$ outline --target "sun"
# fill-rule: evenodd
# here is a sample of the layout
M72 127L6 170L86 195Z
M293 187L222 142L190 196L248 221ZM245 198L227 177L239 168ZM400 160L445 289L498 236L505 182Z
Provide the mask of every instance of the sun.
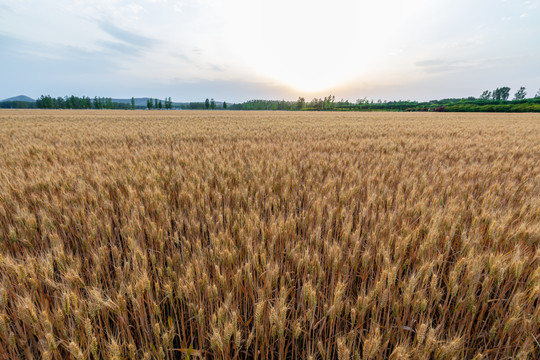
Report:
M267 46L263 46L255 49L257 58L254 62L259 75L273 81L304 93L319 93L330 90L351 81L364 68L361 58L359 61L358 51L354 47L340 46L339 41L336 46L323 46L324 43L329 44L330 42L325 40L324 36L319 36L312 39L305 39L299 43L287 43L277 44L275 40L266 41ZM322 40L318 42L317 38Z
M350 70L344 66L340 66L340 62L335 53L331 54L324 51L308 51L300 52L289 51L285 55L279 54L267 55L267 63L263 65L265 75L277 82L304 93L316 93L326 91L346 83L351 76Z

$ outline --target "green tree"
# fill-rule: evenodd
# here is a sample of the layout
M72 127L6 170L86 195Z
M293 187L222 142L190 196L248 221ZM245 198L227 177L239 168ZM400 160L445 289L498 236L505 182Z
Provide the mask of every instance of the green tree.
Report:
M208 109L210 108L210 100L207 98L206 97L205 104L205 108Z
M158 106L158 99L156 99L158 98L154 99L154 108L156 108L157 110Z
M212 98L210 102L210 106L213 111L216 107L216 104L214 99Z
M227 103L224 101L223 105L223 109L227 109Z
M324 100L322 99L314 98L310 103L309 105L315 110L320 111L324 109Z
M133 96L131 99L131 109L134 110L135 110L135 100Z
M148 109L152 109L153 107L153 100L154 99L151 98L147 99L147 107Z
M305 98L303 97L299 97L296 103L296 106L297 110L302 110L305 106Z
M493 91L492 96L493 100L501 100L505 101L508 100L510 93L510 88L508 87L500 87L502 88L498 88Z
M522 86L515 94L514 100L521 100L525 99L525 98L527 94L525 87Z
M492 96L492 92L488 90L485 90L480 97L480 99L485 100L489 100Z
M158 108L161 109L163 108L163 104L161 100L159 100L158 104Z
M41 95L37 102L37 106L40 108L47 109L52 109L53 107L53 100L51 96L49 95L45 96Z
M357 105L369 104L369 99L368 101L367 97L362 98L364 99L357 99L356 102Z
M502 100L506 101L506 99L507 101L510 95L510 90L512 90L508 87L502 87L501 90L501 96Z
M330 96L324 98L323 109L324 110L332 110L334 107L335 100L335 96L331 95L328 95Z

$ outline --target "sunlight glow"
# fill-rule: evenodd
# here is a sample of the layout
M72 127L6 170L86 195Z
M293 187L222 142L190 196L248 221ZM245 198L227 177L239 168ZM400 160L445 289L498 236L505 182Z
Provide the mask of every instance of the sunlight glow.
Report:
M426 0L415 0L416 6L405 5L396 0L381 2L357 2L346 0L335 0L331 6L325 1L294 1L279 0L264 4L260 10L260 24L250 30L251 43L249 61L259 76L302 92L315 93L353 82L374 72L383 72L385 63L392 61L399 45L396 40L400 40L400 29L406 25L404 19L409 22L423 16L425 12L430 9ZM411 8L416 8L415 13L409 13Z

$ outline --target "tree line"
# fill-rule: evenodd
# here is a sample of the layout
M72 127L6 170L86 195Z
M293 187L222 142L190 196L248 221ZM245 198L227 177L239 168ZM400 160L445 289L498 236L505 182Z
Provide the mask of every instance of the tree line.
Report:
M35 101L35 107L42 109L129 109L134 108L132 104L116 102L113 102L112 98L98 97L94 97L94 99L84 96L83 97L71 96L59 97L55 98L48 95L42 95Z
M0 102L0 109L31 109L36 108L36 103L34 102L30 102L24 101L17 100L13 101L4 101Z
M330 95L323 98L315 98L308 102L302 96L295 101L275 100L252 100L241 103L229 105L231 110L257 110L316 111L422 111L453 112L540 112L540 90L531 98L526 98L527 94L525 87L520 87L514 95L513 100L509 100L511 88L507 87L500 87L492 91L486 90L478 97L440 99L424 102L405 100L391 101L359 99L354 102L347 100L336 101L334 95Z
M256 110L287 111L308 110L323 111L334 110L336 105L334 95L330 95L323 98L315 98L311 101L307 103L304 97L299 97L297 101L273 100L252 100L242 103L232 104L228 107L232 110Z
M133 110L138 109L173 109L173 103L171 97L166 98L165 101L157 99L148 98L146 106L136 105L134 96L128 102L124 101L115 101L111 98L105 97L97 97L92 98L85 96L80 97L74 96L57 97L55 98L48 95L42 95L33 103L17 101L18 107L31 108L29 107L44 109L129 109ZM24 106L18 103L33 104L30 106ZM9 104L14 102L5 102Z
M216 102L213 98L209 99L208 97L204 102L192 102L184 104L182 104L179 106L181 109L190 110L225 110L230 109L229 105L225 102L220 103Z
M151 98L147 100L147 109L164 109L162 108L169 110L173 108L173 103L170 96L167 99L166 97L163 103L162 100L154 99ZM134 105L134 100L132 97L132 102Z
M485 100L500 100L507 101L509 97L511 88L507 87L502 87L496 89L492 91L486 90L481 94L480 99ZM522 100L526 98L527 93L525 87L521 87L514 95L514 100ZM540 97L540 89L535 97L535 98Z
M212 110L216 109L241 110L294 111L434 111L461 112L540 112L540 90L531 98L527 98L527 92L525 87L521 87L514 93L514 97L510 101L511 88L505 86L490 90L486 90L478 97L440 99L424 102L406 100L390 101L359 99L354 102L347 100L337 100L333 94L322 98L314 98L309 102L303 97L299 97L296 101L276 100L251 100L240 103L229 104L225 102L219 103L212 98L206 98L204 102L192 102L173 105L171 96L163 100L148 98L145 105L136 105L134 97L129 101L115 101L111 98L101 97L85 97L69 96L53 98L49 95L41 95L35 102L15 101L8 101L0 102L0 108L30 108L53 109L133 109L171 109L175 108L197 110Z

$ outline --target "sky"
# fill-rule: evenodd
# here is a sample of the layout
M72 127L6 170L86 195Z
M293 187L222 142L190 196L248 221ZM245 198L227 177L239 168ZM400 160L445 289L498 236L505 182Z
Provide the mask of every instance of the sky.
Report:
M302 0L0 0L0 99L22 94L35 98L42 94L110 97L117 98L144 97L171 97L175 101L203 101L208 97L219 101L238 102L254 99L279 99L294 100L301 96L307 100L332 94L338 99L427 100L454 97L479 96L483 90L509 85L514 93L522 85L532 97L540 88L540 0L422 0L334 1Z

